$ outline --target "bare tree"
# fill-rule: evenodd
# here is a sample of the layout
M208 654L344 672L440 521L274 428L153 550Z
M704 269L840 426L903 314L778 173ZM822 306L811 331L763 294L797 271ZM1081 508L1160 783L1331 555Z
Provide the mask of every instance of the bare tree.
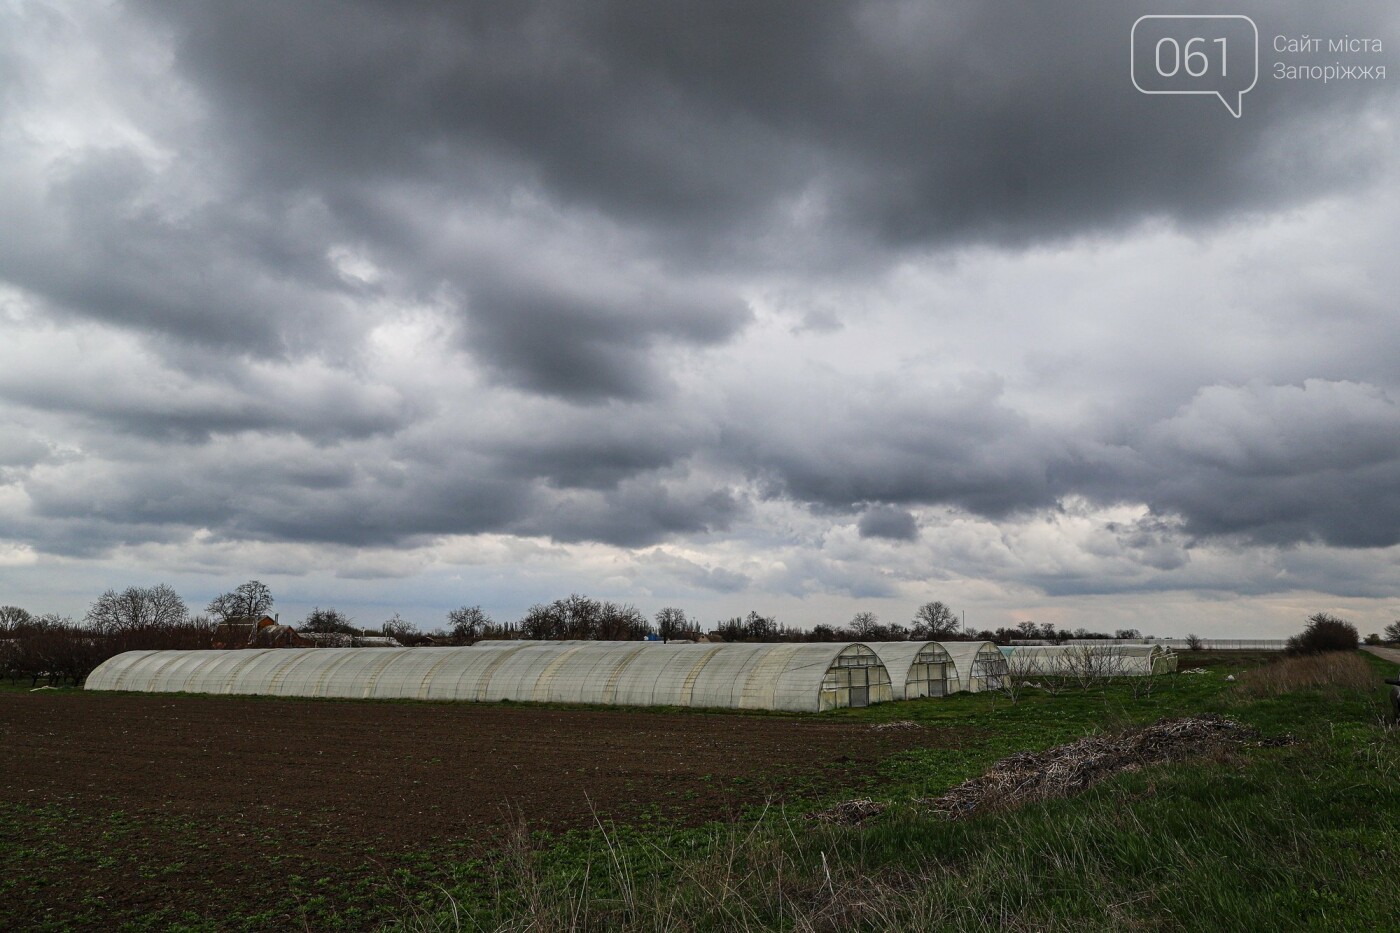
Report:
M113 589L106 590L86 613L85 622L91 629L105 634L151 628L166 629L182 624L188 620L189 612L182 598L167 584L159 584L152 587L130 587L119 593Z
M0 632L6 632L32 621L34 616L22 607L8 606L0 606Z
M1203 640L1197 634L1191 633L1186 636L1186 645L1189 651L1199 651L1203 649L1204 645Z
M269 587L256 580L252 580L237 587L234 591L222 594L214 598L205 610L222 621L237 617L259 617L266 614L272 607L274 601Z
M382 634L394 639L402 645L409 645L418 641L422 635L413 623L403 619L397 612L390 619L385 621L381 627Z
M878 617L875 613L868 611L860 611L853 616L848 627L854 638L859 641L868 641L881 640L882 633Z
M751 640L761 642L774 641L778 633L778 624L775 616L765 616L752 609L743 620L744 629Z
M689 621L682 609L668 606L658 611L654 619L657 634L665 641L696 631L698 627Z
M1074 645L1066 647L1063 664L1065 675L1084 690L1124 673L1125 659L1122 653L1110 645Z
M783 632L775 617L764 616L756 611L750 611L746 617L734 617L718 623L712 634L727 642L770 642L777 641Z
M1385 640L1393 643L1400 642L1400 619L1386 626L1383 631Z
M1036 673L1037 663L1031 656L1020 652L1013 652L1007 659L1007 673L1002 679L1001 691L1006 694L1013 704L1019 701L1026 688L1032 685L1031 678Z
M1131 694L1136 700L1150 695L1160 683L1164 682L1168 675L1157 672L1154 667L1150 667L1144 675L1126 677Z
M549 603L532 606L520 623L520 630L527 638L545 640L575 639L582 640L630 640L642 638L652 633L652 626L643 614L633 606L598 600L572 593L569 597Z
M353 623L353 619L333 608L323 609L315 606L300 626L303 631L315 633L337 633L354 635L358 634L358 630Z
M450 611L447 616L448 627L454 642L472 644L493 624L491 619L480 606L463 606Z
M957 617L951 608L940 601L933 601L920 606L914 617L912 633L914 638L921 640L938 640L957 634L960 627Z

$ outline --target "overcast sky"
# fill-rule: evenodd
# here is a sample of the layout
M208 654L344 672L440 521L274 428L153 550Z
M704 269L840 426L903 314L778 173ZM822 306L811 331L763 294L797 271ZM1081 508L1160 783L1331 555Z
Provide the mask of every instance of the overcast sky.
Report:
M270 584L286 617L331 604L372 625L394 613L432 629L452 606L480 603L501 621L569 592L691 612L705 624L755 608L789 624L843 623L861 608L906 623L919 603L941 598L983 628L1031 619L1065 626L1281 637L1324 608L1374 631L1400 615L1400 58L1400 8L1391 2L1269 4L890 2L128 2L0 2L0 602L77 615L106 587L169 582L194 606L252 577ZM1214 97L1141 95L1129 79L1129 33L1140 14L1176 12L1250 13L1259 27L1259 79L1237 120ZM1273 66L1341 63L1391 69L1387 79L1277 80ZM1381 53L1276 53L1276 36L1381 39Z

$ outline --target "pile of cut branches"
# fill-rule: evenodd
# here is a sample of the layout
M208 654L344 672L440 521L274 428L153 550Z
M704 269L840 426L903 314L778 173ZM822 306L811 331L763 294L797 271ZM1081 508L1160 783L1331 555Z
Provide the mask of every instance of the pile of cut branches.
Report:
M939 797L914 800L915 807L948 819L959 819L991 810L1009 808L1029 802L1073 795L1112 775L1151 764L1203 756L1219 749L1246 745L1271 746L1290 744L1293 738L1261 739L1256 729L1216 714L1201 714L1195 716L1161 720L1150 725L1113 734L1093 735L1039 752L1022 752L1000 760L982 775L958 785ZM838 824L857 825L883 812L888 806L868 800L853 800L812 815L815 819Z

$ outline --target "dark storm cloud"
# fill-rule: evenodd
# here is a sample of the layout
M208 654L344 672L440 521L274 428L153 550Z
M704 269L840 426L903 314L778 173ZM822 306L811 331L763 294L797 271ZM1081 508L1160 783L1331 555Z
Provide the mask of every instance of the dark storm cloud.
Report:
M39 473L32 458L16 470L30 504L26 528L48 549L61 553L93 553L115 544L167 540L179 530L208 529L214 540L287 541L375 546L412 546L445 535L497 532L548 537L567 542L598 541L625 547L645 547L675 536L726 530L747 511L747 503L725 485L690 478L667 466L684 456L691 428L647 424L640 413L635 436L655 435L650 447L634 442L618 423L599 432L562 430L533 446L521 438L478 438L472 444L430 422L396 438L374 435L315 445L280 434L218 436L174 446L166 438L95 441L92 455L74 454ZM95 529L85 541L63 542L85 518ZM58 531L39 534L38 524Z
M877 505L866 510L856 524L861 538L880 538L903 541L912 541L918 538L918 527L915 517L907 511L887 506Z
M609 282L602 288L587 289L569 281L543 281L525 276L505 281L493 273L465 283L470 295L464 343L479 362L511 384L542 394L592 401L609 398L640 399L657 394L665 380L648 351L672 341L699 347L721 343L734 336L751 317L749 310L731 294L695 289L688 293L664 283Z
M729 490L678 486L647 477L636 479L603 493L579 493L551 499L547 508L535 510L509 529L517 533L548 536L563 542L600 541L626 547L642 547L655 544L674 536L691 536L727 530L747 510L747 504Z
M248 200L199 206L163 205L162 187L168 183L128 151L89 152L56 169L44 198L20 204L20 193L0 195L10 222L26 230L25 237L6 238L0 248L0 277L43 298L47 306L61 314L85 317L170 339L251 357L283 357L319 352L343 353L352 333L347 304L352 291L339 282L318 245L326 243L328 219L315 202L265 204Z
M1345 547L1386 547L1400 542L1400 405L1385 390L1357 383L1310 380L1299 386L1208 387L1174 416L1151 429L1143 449L1161 470L1148 501L1158 510L1184 515L1189 532L1206 537L1233 535L1263 543L1282 544L1312 540Z
M1129 553L1142 565L1170 571L1186 559L1179 537L1232 538L1268 545L1313 541L1340 547L1385 547L1400 543L1400 407L1383 388L1355 383L1310 380L1299 386L1215 386L1204 388L1177 413L1144 427L1128 440L1110 444L1083 431L1059 438L1006 407L996 381L974 381L919 397L890 385L845 386L842 399L807 397L809 417L778 410L773 421L753 420L751 433L734 446L765 480L772 495L788 496L818 509L847 510L872 499L883 504L863 513L858 529L866 537L890 525L916 533L911 516L894 505L954 504L973 514L999 519L1053 507L1064 496L1079 495L1100 505L1146 502L1156 516L1130 527L1112 526L1115 553Z
M154 539L147 529L210 528L217 538L342 543L362 546L412 544L433 535L498 530L529 511L531 492L527 481L490 471L488 463L466 457L448 464L415 464L396 470L383 455L364 448L290 448L273 439L184 453L179 459L127 462L119 465L84 463L31 480L25 485L36 516L47 519L91 521L99 540L124 540L129 544Z
M1113 3L964 3L539 3L502 5L205 3L158 8L178 30L181 67L217 101L244 163L264 184L322 187L324 177L470 179L483 159L502 159L512 167L494 179L508 187L534 180L561 203L589 205L617 218L747 242L800 194L816 192L855 239L903 242L982 236L1025 241L1154 213L1203 219L1353 181L1333 171L1345 154L1324 146L1295 146L1323 106L1333 115L1359 110L1367 95L1391 96L1380 81L1321 94L1261 84L1247 99L1249 121L1201 120L1200 100L1171 100L1149 108L1125 78L1128 33L1134 18L1161 5ZM1382 36L1395 19L1380 6L1248 5L1236 12L1257 14L1265 44L1276 31Z
M665 470L690 460L697 450L715 442L717 430L703 420L660 409L614 403L605 407L569 411L566 416L557 411L532 411L526 416L536 428L531 431L478 440L476 447L496 460L512 475L541 480L560 489L615 490L621 482L639 474Z

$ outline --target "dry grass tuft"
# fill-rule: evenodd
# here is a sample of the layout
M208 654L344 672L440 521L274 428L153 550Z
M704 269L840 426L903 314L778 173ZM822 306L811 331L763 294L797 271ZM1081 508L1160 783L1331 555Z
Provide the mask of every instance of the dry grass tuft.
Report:
M1241 675L1237 689L1246 696L1253 698L1277 696L1307 688L1321 688L1369 691L1377 687L1377 676L1369 664L1355 652L1328 652L1321 654L1289 658L1247 671Z

